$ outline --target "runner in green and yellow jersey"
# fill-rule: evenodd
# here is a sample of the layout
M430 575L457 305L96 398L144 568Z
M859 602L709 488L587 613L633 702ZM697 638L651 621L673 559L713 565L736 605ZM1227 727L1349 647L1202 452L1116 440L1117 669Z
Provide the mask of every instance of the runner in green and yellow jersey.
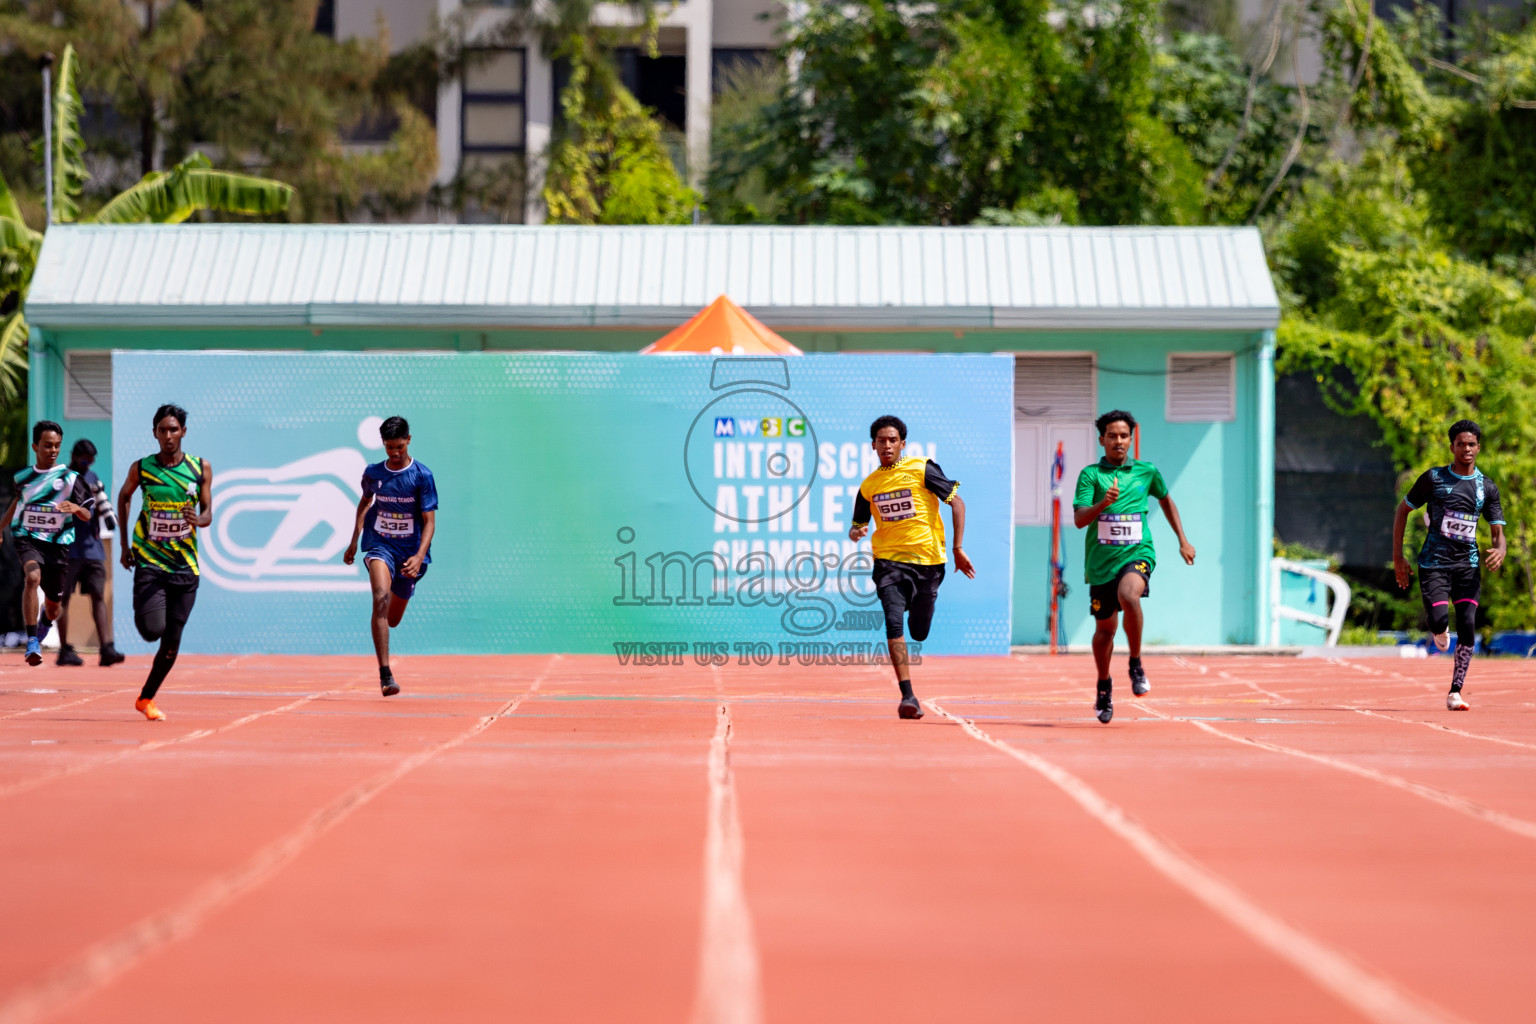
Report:
M163 405L154 414L153 431L161 450L131 465L118 497L118 521L127 524L133 492L143 489L142 507L133 527L131 544L124 545L121 564L134 571L133 598L135 625L145 641L161 643L135 707L153 722L166 717L155 705L154 696L176 661L183 630L195 601L200 575L196 530L210 525L212 516L212 470L207 461L183 452L181 445L186 432L186 411L175 405Z
M1085 578L1090 587L1091 608L1097 623L1092 645L1098 676L1095 712L1100 721L1108 724L1113 714L1110 666L1119 613L1124 612L1125 633L1129 650L1129 671L1134 695L1143 696L1150 688L1140 660L1143 617L1140 600L1150 593L1150 578L1157 562L1146 520L1149 498L1158 500L1180 544L1180 556L1191 566L1197 553L1184 534L1181 520L1161 473L1150 463L1129 457L1136 424L1132 414L1116 409L1097 418L1096 426L1105 455L1098 463L1084 468L1079 474L1074 501L1074 521L1077 528L1092 526L1085 538Z

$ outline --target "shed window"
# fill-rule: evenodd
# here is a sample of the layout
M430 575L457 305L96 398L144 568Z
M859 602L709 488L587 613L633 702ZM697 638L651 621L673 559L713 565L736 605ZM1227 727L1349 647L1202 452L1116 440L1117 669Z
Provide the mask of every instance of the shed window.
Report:
M1062 483L1063 513L1069 513L1077 473L1095 457L1093 423L1096 405L1095 361L1092 354L1046 355L1018 354L1015 358L1014 433L1015 463L1015 524L1040 525L1051 522L1051 467L1058 445L1063 449L1065 468Z
M1168 422L1224 422L1235 420L1235 358L1232 353L1204 352L1168 355L1166 418Z
M65 355L65 418L75 420L110 420L112 416L112 357L110 352L87 352L67 351Z

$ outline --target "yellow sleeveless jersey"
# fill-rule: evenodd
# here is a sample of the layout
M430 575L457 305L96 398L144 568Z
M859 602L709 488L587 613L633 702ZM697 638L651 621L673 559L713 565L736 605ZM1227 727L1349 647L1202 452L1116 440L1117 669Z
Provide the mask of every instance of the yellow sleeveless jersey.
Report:
M854 525L869 523L872 511L876 524L870 543L875 558L921 565L945 565L947 560L945 532L939 504L950 502L958 491L958 482L950 481L936 463L926 458L907 457L888 468L879 467L862 482L854 511Z

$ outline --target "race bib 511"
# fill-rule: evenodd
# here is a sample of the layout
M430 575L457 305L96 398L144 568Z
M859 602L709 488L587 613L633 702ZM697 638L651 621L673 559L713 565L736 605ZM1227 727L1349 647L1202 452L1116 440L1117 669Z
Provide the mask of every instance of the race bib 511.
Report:
M1142 514L1106 514L1099 515L1097 522L1098 543L1115 546L1129 546L1141 543L1143 536Z

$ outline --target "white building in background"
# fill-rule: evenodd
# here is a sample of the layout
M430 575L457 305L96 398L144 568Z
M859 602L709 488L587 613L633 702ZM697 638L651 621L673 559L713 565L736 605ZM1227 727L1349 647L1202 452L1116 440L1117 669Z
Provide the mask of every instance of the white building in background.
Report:
M530 170L524 220L533 223L542 219L538 173L556 121L561 69L546 59L536 38L508 38L499 30L527 7L527 0L322 0L317 29L340 39L374 34L382 17L396 52L426 39L438 24L464 24L466 40L497 39L496 45L456 80L439 85L436 121L439 152L438 182L449 183L463 170L512 158L526 161ZM620 75L642 103L656 110L667 126L681 133L690 182L698 185L708 164L712 97L721 71L737 63L765 57L775 45L784 10L783 0L680 0L672 5L660 4L659 56L652 58L636 50L618 51ZM636 15L629 6L601 3L596 17L608 24L635 23Z

